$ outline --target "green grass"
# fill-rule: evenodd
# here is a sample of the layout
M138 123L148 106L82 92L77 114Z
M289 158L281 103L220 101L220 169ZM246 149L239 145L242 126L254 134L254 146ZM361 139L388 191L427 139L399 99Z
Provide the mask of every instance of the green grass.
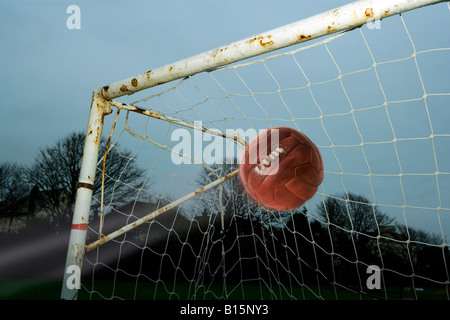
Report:
M0 280L0 300L52 300L59 299L61 290L61 281L30 280Z
M114 283L107 281L96 281L94 288L90 282L85 282L79 293L78 300L95 299L120 299L131 300L135 299L154 300L214 300L223 296L223 287L219 284L212 284L207 287L184 283L138 282L137 287L135 282L118 281ZM319 291L317 286L285 288L277 285L269 287L253 283L234 285L227 284L226 291L228 300L291 300L292 298L300 300L315 300L319 299L330 300L370 300L378 297L384 300L385 296L384 291L380 290L367 291L370 295L362 295L340 288L335 288L331 286L322 286ZM0 280L0 300L59 300L62 283L58 281L14 280ZM444 300L448 297L441 288L425 288L417 293L419 300ZM413 299L413 290L401 290L397 288L387 288L388 300Z

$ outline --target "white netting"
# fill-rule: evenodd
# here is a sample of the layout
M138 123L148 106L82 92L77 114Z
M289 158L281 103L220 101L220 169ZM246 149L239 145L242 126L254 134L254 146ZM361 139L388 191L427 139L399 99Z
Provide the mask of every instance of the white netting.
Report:
M239 139L226 139L221 135L252 129L256 130L279 126L288 126L303 132L318 146L324 160L325 178L316 195L299 210L280 214L263 210L247 199L237 176L88 253L84 268L83 293L92 298L155 299L333 299L376 297L384 299L417 298L449 298L450 174L449 158L450 54L450 16L445 3L382 20L378 28L363 27L288 51L200 74L134 95L115 105L122 107L111 142L111 153L127 149L128 166L115 175L106 175L106 180L112 182L103 202L104 221L102 232L107 234L235 170L234 164L211 164L212 159L229 159L238 156L243 147ZM142 169L141 181L123 186L121 178L131 166ZM370 289L367 281L371 264L380 267L380 289ZM98 239L98 209L94 209L88 243ZM174 136L174 132L190 134L191 149L180 148L180 136ZM212 135L193 128L211 129ZM152 116L143 115L141 110L151 110ZM432 16L433 24L422 24ZM135 107L141 112L126 111ZM177 157L178 152L184 153L184 158ZM108 125L113 119L104 118ZM98 175L103 167L100 160Z

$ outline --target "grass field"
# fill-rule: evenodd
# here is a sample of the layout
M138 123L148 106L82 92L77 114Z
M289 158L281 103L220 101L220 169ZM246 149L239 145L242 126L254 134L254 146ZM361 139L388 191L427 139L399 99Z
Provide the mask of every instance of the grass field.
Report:
M208 287L200 286L196 287L195 284L153 283L142 282L137 285L133 282L118 281L114 283L103 281L97 281L92 291L92 283L85 282L79 293L79 300L117 299L132 300L215 300L221 298L223 289L221 285L213 284ZM331 286L313 287L296 287L287 289L280 286L273 286L269 288L253 284L233 286L227 285L226 291L228 300L321 300L361 300L386 299L384 290L369 291L363 295L341 288L335 288ZM0 300L59 300L62 282L58 281L14 280L0 280ZM446 300L447 296L443 290L438 288L421 288L416 292L418 300ZM390 288L386 291L388 300L409 300L414 299L413 291L409 289Z

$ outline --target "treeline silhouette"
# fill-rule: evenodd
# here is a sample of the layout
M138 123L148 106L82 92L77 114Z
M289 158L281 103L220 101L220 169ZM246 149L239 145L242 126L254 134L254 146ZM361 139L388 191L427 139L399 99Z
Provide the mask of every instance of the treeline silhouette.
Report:
M288 212L274 212L258 205L245 192L237 176L197 197L194 202L172 209L164 214L87 254L83 268L83 279L89 281L95 280L145 282L161 286L170 292L176 283L183 283L192 288L191 297L213 285L223 289L213 297L227 298L231 287L253 285L267 290L272 298L290 298L301 299L308 292L320 297L320 288L326 286L373 297L389 298L392 291L413 288L408 297L417 298L415 288L434 287L435 291L449 298L450 255L448 247L442 237L397 224L364 196L355 193L337 194L326 197L311 213L304 207ZM48 258L37 257L45 270L45 264L52 265L53 275L62 279L69 232L84 139L82 133L73 133L51 146L40 151L33 166L27 167L7 163L0 165L0 251L28 252L26 247L51 234L62 244L56 248L49 246ZM105 216L103 234L107 234L165 205L168 201L157 198L127 202L126 199L135 198L135 191L150 184L143 170L128 163L127 150L119 149L108 154L106 191L114 190L116 198L108 199L111 209ZM223 164L203 168L196 182L202 186L236 169L236 164ZM376 265L381 268L383 290L369 290L366 285L368 265ZM14 274L23 278L31 270L23 267L23 260L16 263L1 261L8 268L0 272L0 278ZM93 203L88 234L88 243L99 238L98 203ZM126 176L121 169L126 161L129 171ZM119 174L122 187L115 184ZM100 191L96 181L95 194ZM18 273L20 263L24 272Z
M75 200L84 146L85 134L81 132L73 132L60 139L53 144L40 149L31 165L26 165L8 162L0 163L0 237L11 236L20 231L26 224L30 216L38 216L42 218L51 220L51 224L57 233L62 228L70 227ZM150 187L152 182L145 178L145 170L129 160L132 156L131 152L116 144L108 150L105 168L104 192L106 196L105 201L115 205L124 204L123 200L136 194L136 190ZM94 180L94 196L99 198L101 190L101 171L98 178ZM107 143L106 139L102 139L100 145L100 158L102 159ZM92 209L98 212L99 208L99 202L92 202ZM125 166L128 170L123 170ZM115 197L111 198L112 193Z
M147 282L170 287L177 283L190 284L194 294L213 284L221 286L223 291L215 297L227 297L227 291L235 286L252 284L270 291L273 298L300 298L293 288L304 288L320 295L320 287L333 287L358 294L384 299L404 297L418 298L415 288L433 287L438 294L448 296L446 284L448 279L450 258L448 248L442 246L442 239L419 230L395 224L391 218L370 203L364 196L351 193L327 198L318 206L314 215L309 213L305 207L295 211L282 213L267 210L252 201L241 187L239 178L234 178L201 196L187 210L196 216L192 219L181 209L173 209L148 224L135 229L125 236L88 257L89 263L96 273L96 279L114 278L120 280ZM125 212L130 213L136 218L158 208L147 203L133 203L119 209L122 219L126 218ZM220 165L204 171L199 176L198 183L202 185L234 169L234 165ZM382 290L372 291L367 288L366 281L369 276L367 270L369 265L378 265L381 269ZM115 255L110 264L106 263L108 255ZM103 258L98 260L98 255L103 249Z

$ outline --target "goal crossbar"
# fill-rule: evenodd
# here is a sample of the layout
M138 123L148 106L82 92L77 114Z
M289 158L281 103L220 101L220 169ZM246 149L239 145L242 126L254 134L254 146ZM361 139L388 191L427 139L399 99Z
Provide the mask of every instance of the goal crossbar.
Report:
M360 0L338 8L303 19L293 23L240 40L168 65L163 66L105 86L100 89L103 97L108 100L133 93L162 84L202 72L220 67L242 60L314 39L361 26L370 22L429 5L446 1L444 0Z

